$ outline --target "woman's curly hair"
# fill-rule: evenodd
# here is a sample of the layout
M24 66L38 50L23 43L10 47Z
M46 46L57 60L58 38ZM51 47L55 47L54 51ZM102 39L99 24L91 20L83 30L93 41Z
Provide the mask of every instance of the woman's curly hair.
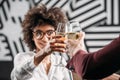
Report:
M44 25L48 24L53 26L55 29L56 31L57 25L60 21L61 22L66 23L67 22L67 18L66 16L60 8L56 7L52 7L48 9L47 8L45 5L41 4L42 5L39 5L29 10L25 16L25 18L22 24L23 32L23 39L29 48L30 51L34 51L32 50L36 49L36 47L33 40L32 41L33 37L32 30L37 26Z

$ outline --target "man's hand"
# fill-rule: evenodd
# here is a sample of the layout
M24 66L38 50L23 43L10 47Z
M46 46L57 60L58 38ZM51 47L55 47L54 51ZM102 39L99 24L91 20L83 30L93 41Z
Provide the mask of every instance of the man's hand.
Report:
M80 32L79 35L79 39L76 40L72 39L68 39L67 44L67 52L71 59L74 55L75 55L77 51L83 49L81 50L85 50L84 41L85 33L84 32Z

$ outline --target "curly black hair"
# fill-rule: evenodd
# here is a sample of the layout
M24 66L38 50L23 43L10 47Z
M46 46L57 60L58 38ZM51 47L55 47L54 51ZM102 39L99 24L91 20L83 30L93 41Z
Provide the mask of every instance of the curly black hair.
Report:
M42 25L48 24L53 26L55 29L56 31L57 25L60 21L61 22L66 23L68 21L66 16L62 10L60 9L62 8L56 7L52 7L48 9L44 4L40 4L42 5L39 5L29 10L25 16L25 18L23 22L22 21L23 35L23 39L27 45L30 51L34 51L32 50L36 49L36 47L33 40L32 41L33 36L32 31L35 27L39 25L39 26Z

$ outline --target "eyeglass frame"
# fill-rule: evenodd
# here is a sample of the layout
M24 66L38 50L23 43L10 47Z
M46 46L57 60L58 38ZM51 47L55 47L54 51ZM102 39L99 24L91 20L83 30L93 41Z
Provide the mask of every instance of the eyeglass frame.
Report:
M48 30L45 32L44 32L40 30L36 30L37 31L32 31L33 35L34 36L39 40L41 40L47 33L47 37L51 37L54 32L55 34L55 30ZM37 38L37 32L39 31L39 36L41 31L42 34L40 35L42 35L41 38ZM52 32L49 36L49 32L52 31Z

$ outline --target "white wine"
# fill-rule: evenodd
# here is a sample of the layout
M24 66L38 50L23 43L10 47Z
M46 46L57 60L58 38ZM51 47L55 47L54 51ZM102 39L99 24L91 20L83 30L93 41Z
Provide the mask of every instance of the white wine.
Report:
M76 40L77 39L80 37L78 32L71 32L69 33L65 33L67 34L67 38L70 39Z

